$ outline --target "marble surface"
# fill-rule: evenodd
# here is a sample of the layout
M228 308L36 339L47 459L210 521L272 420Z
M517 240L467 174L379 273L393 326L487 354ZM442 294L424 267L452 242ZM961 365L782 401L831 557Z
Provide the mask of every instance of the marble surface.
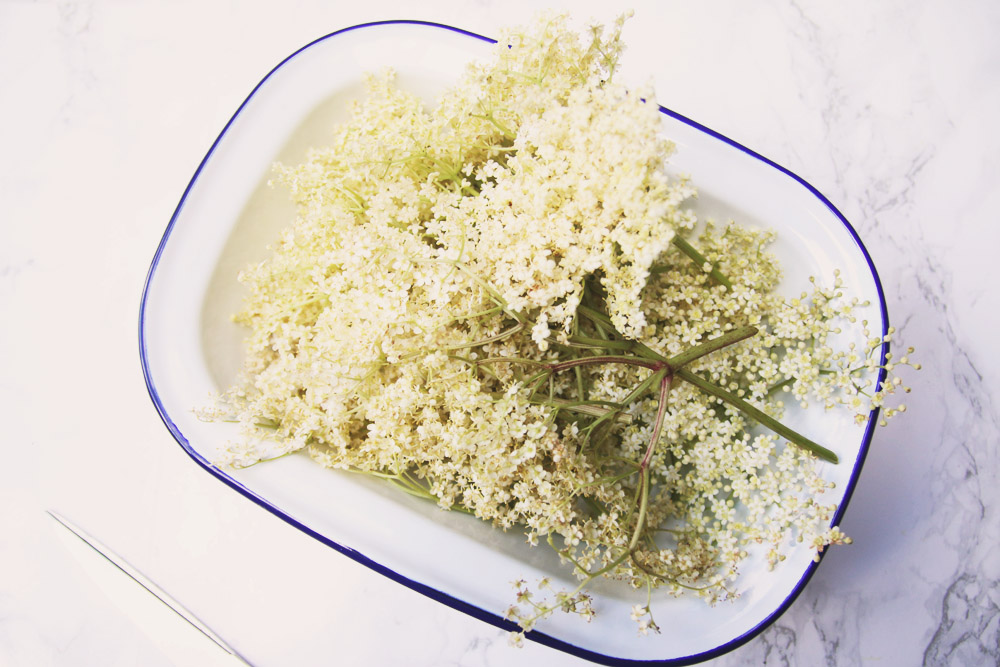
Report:
M256 665L581 665L581 661L530 643L520 650L509 648L504 633L399 586L323 546L226 488L190 461L164 429L147 396L138 361L136 319L144 275L172 210L207 148L245 95L274 64L302 45L334 29L383 18L420 18L493 35L497 25L527 21L537 5L525 1L422 2L420 8L379 0L362 3L162 0L157 2L0 0L0 406L3 427L0 499L0 665L170 665L153 628L144 633L98 591L59 544L44 509L53 508L85 525L187 605ZM986 1L725 2L636 2L628 29L629 67L653 78L662 103L772 158L805 178L834 202L859 231L881 273L892 321L923 362L905 416L878 433L843 525L855 544L832 551L800 598L770 629L713 665L992 665L1000 663L1000 523L997 516L999 355L991 348L1000 295L988 282L1000 234L991 206L1000 206L1000 41L1000 5ZM607 3L564 2L580 18L612 19Z

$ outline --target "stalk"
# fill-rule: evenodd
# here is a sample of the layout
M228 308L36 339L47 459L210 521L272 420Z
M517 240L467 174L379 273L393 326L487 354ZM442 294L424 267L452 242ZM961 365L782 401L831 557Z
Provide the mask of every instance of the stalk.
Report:
M582 304L578 308L578 312L593 323L599 331L610 333L620 340L606 340L579 335L570 337L571 342L608 351L630 351L634 354L609 354L588 356L552 363L521 358L499 357L474 361L474 365L505 362L527 364L545 369L526 382L528 386L547 378L550 382L550 394L547 401L540 401L557 407L556 400L551 390L554 373L571 369L577 371L578 388L581 381L579 368L607 364L619 364L648 369L654 372L636 387L622 403L619 410L609 408L602 414L596 415L594 410L574 410L597 417L591 428L609 419L617 419L617 414L647 391L658 379L662 381L675 375L727 403L794 444L831 463L839 462L836 454L776 420L744 400L684 368L697 359L756 335L759 330L752 326L743 326L706 341L668 359L638 341L626 339L614 329L610 319L605 313ZM505 337L524 327L524 319L499 337ZM536 383L531 392L532 401L539 387ZM640 485L647 475L640 469ZM666 409L661 398L660 411ZM644 502L639 509L643 514ZM662 416L658 415L658 423L662 421Z
M715 351L749 338L757 334L758 328L751 326L745 326L733 330L698 345L668 359L667 363L672 368L676 370L695 360Z
M690 258L700 268L709 263L706 257L696 249L685 239L676 233L672 239L673 245ZM709 274L716 282L724 286L728 289L732 289L732 284L726 276L722 274L713 263L712 268Z
M578 367L587 366L609 364L620 364L646 368L654 370L659 370L664 367L664 363L652 361L638 357L610 355L583 357L547 365L548 369L554 372Z
M711 383L694 373L686 369L680 369L676 371L677 376L709 394L718 398L738 409L764 426L785 438L794 444L814 454L823 460L836 464L839 460L836 454L784 425L741 398Z
M644 456L639 466L639 485L640 489L639 512L636 523L636 527L631 539L628 550L632 552L636 547L645 525L650 485L648 470L655 446L659 439L666 410L667 397L672 383L672 374L661 371L659 398L657 415L654 423L651 437Z
M650 359L661 361L666 361L666 358L656 352L639 341L628 340L615 329L609 317L604 313L582 304L578 306L578 311L590 320L597 326L611 333L624 341L628 342L637 355ZM618 341L601 341L603 343Z

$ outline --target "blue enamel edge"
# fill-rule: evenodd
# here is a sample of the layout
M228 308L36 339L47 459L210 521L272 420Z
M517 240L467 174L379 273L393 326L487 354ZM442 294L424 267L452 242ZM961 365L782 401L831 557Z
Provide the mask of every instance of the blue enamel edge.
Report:
M249 499L305 533L361 564L428 597L507 631L518 631L516 624L467 602L402 575L370 559L361 553L337 543L289 516L214 466L196 451L168 414L158 394L148 363L145 316L150 286L163 251L191 189L221 140L248 103L271 76L293 58L316 44L351 31L384 25L416 25L445 30L490 43L496 43L495 39L443 24L414 20L387 20L356 25L330 33L309 43L282 60L257 84L226 124L205 155L185 189L171 217L154 255L143 286L139 312L139 355L147 391L162 421L178 443L192 459L209 473ZM793 590L780 606L753 629L709 651L665 660L639 660L613 657L578 647L536 630L524 635L533 641L597 663L618 667L679 667L709 660L734 650L754 638L778 619L798 597L818 567L815 561L806 570ZM662 113L726 143L788 176L804 187L836 215L855 241L871 272L878 293L883 337L888 332L888 316L883 288L873 261L855 229L834 205L815 188L799 176L756 152L670 109L659 106ZM854 491L878 421L879 409L871 412L849 483L831 525L839 524ZM880 364L884 367L889 347L883 346ZM884 381L887 372L883 369L879 372L878 383Z

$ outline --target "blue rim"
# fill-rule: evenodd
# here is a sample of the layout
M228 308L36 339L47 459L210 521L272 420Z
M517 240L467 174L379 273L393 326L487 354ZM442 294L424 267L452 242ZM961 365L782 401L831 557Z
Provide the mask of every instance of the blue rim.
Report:
M249 499L305 533L361 564L434 600L507 631L520 630L516 624L467 602L402 575L370 559L361 553L337 543L289 516L249 489L220 471L196 451L170 417L159 396L149 369L145 325L145 316L150 286L164 249L191 190L214 151L233 123L257 92L273 74L298 55L315 45L342 34L370 27L390 25L417 25L446 30L493 44L496 40L469 31L438 23L414 20L388 20L360 24L332 32L309 43L282 60L256 85L226 124L205 155L185 189L172 215L154 255L144 283L139 310L139 347L140 361L148 393L162 421L178 443L192 459L210 474ZM711 650L683 657L660 660L646 660L617 658L578 647L536 630L527 633L525 637L544 645L601 664L619 667L634 666L679 667L707 661L739 648L773 624L795 601L815 572L819 563L814 561L808 567L790 594L779 607L750 631ZM670 109L659 106L662 113L725 143L779 171L802 185L837 217L855 241L871 272L878 294L883 336L888 333L888 312L882 285L873 261L855 229L834 205L814 187L796 174L760 154L717 132ZM879 409L871 411L857 459L841 503L830 525L839 525L854 491L878 421ZM883 346L880 364L884 367L889 347L888 343ZM878 383L884 381L887 372L883 368L878 375Z

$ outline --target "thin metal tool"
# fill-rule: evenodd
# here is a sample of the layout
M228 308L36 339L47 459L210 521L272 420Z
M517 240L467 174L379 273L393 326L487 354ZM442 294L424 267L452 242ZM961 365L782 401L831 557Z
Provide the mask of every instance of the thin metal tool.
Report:
M79 527L58 513L48 510L48 514L105 560L142 587L217 646L230 655L241 665L251 665L219 636L175 599L113 551Z

